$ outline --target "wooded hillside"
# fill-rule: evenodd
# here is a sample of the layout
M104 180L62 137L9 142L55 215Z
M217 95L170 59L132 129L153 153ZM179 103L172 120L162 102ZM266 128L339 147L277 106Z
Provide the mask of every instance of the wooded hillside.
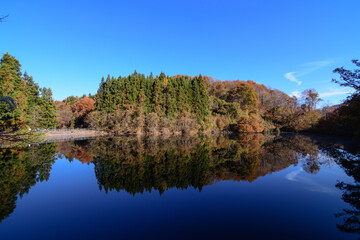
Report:
M340 68L334 71L341 74L342 81L348 76L352 77L352 81L344 83L354 87L357 92L343 104L337 107L335 111L330 108L318 109L317 105L321 100L315 89L308 89L303 92L300 98L292 97L279 90L270 88L252 81L214 81L212 77L199 75L192 77L185 75L168 76L164 73L154 76L151 72L150 76L135 72L127 76L114 77L109 75L101 79L97 93L93 95L84 95L80 97L70 96L62 101L53 101L52 92L49 88L40 88L26 72L22 74L20 62L6 52L1 60L0 65L0 95L12 98L18 107L14 111L4 102L0 102L0 130L16 130L29 128L92 128L106 131L116 134L188 134L218 132L258 132L283 131L325 131L338 125L350 130L359 120L358 112L358 83L356 72L352 75L344 69ZM360 65L356 60L355 64Z

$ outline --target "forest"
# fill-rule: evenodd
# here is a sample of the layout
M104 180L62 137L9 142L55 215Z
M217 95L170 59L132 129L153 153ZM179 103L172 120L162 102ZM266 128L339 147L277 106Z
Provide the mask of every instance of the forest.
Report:
M242 81L238 80L230 81L215 81L212 77L199 75L193 77L185 75L168 76L163 72L155 76L151 73L148 77L136 71L128 76L113 77L109 75L101 80L97 93L92 95L70 96L61 101L53 101L51 89L39 86L27 72L22 73L21 65L15 57L7 53L2 56L0 64L0 97L5 97L5 101L0 101L0 131L18 131L24 129L43 129L90 128L107 132L116 135L134 134L143 135L169 135L221 133L268 132L278 131L294 132L311 131L356 138L360 138L360 68L360 63L356 60L352 61L358 69L352 71L342 68L336 68L333 72L339 74L340 78L332 80L342 86L354 88L354 93L350 96L340 105L319 108L320 98L318 92L314 89L307 89L302 93L300 98L290 96L279 90L270 88L252 81ZM6 98L10 98L14 100L16 108L9 102Z

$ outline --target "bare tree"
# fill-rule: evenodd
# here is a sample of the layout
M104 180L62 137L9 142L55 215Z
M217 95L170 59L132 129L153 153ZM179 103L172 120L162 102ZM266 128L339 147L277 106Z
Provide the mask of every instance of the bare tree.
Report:
M334 79L331 80L334 82L340 84L340 86L349 87L351 87L354 88L359 94L360 90L360 69L356 69L352 71L353 70L348 70L343 67L339 68L335 68L337 69L333 70L333 73L337 73L340 74L340 80ZM351 61L358 67L360 67L360 61L356 59L355 59Z

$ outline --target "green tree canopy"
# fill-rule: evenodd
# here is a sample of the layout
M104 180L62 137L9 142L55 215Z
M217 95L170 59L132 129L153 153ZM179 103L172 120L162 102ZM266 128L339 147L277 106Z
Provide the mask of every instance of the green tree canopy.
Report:
M7 105L1 102L0 105L0 126L2 130L8 129L12 129L14 130L27 127L55 128L57 120L56 115L56 108L52 96L51 90L46 88L39 88L38 84L34 82L33 78L26 73L22 74L21 69L21 65L17 59L8 53L5 53L0 61L0 96L9 97L13 99L17 106L14 111Z

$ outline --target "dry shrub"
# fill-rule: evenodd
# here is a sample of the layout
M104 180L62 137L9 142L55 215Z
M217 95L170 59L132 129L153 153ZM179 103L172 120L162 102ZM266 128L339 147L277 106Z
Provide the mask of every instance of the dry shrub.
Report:
M216 127L221 131L226 130L228 127L230 123L229 119L226 117L219 116L221 117L217 117L215 121Z
M110 113L103 111L92 111L86 118L86 124L95 129L107 131L117 134L146 134L150 135L167 134L177 133L188 134L199 131L200 125L196 117L188 113L179 114L177 118L173 121L171 121L165 117L161 117L155 112L145 115L135 109L131 109L127 110L119 110Z
M175 131L179 131L183 134L188 134L192 131L198 131L200 127L196 118L192 117L190 113L182 113L184 114L179 114L177 118L175 120L174 129Z
M306 131L310 130L315 126L316 126L319 121L321 117L321 114L317 111L308 111L310 112L306 112L302 113L295 118L290 124L290 127L294 130L298 132L299 131Z
M240 120L236 126L235 125L235 130L239 132L243 132L247 133L248 132L263 132L264 130L264 125L263 125L261 120L259 117L259 116L253 114L249 116L247 115L245 115L240 118Z
M150 113L146 116L145 123L145 131L148 133L153 134L157 134L159 131L159 115L158 117L157 113Z
M95 101L92 99L86 96L85 97L79 100L75 103L70 106L70 107L72 111L76 116L77 118L82 117L91 112L94 110Z
M107 118L105 114L106 114L105 112L95 111L87 115L85 122L92 128L99 130L106 130L105 125L106 127Z
M251 152L259 152L264 142L264 136L263 134L259 134L250 133L246 134L242 134L238 136L236 138L239 143L241 143L241 145L244 151Z
M57 113L58 123L56 127L57 129L68 128L70 127L72 119L73 119L73 113L69 107L64 103L62 102L56 101L55 103L57 107Z

